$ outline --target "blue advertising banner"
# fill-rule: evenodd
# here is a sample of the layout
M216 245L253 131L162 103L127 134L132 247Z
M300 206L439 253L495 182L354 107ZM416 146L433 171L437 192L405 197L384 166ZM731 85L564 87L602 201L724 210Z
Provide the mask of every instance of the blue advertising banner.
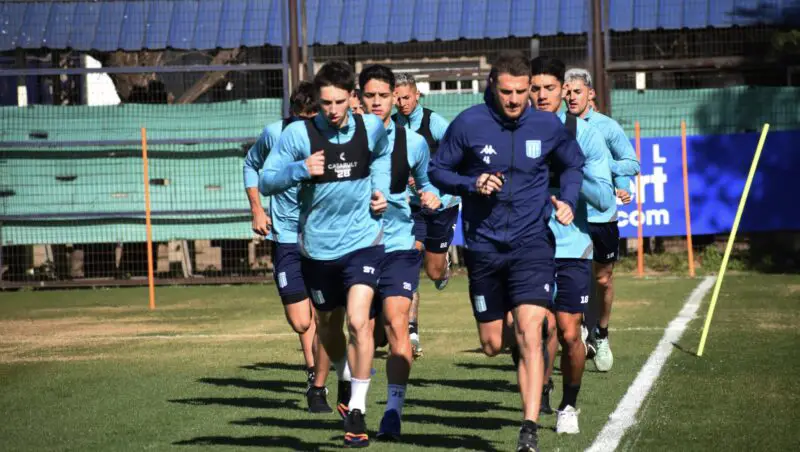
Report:
M760 133L727 135L687 137L687 149L692 235L727 233L731 229ZM629 182L633 200L628 206L619 205L618 220L622 237L636 237L639 220L643 222L643 236L678 236L686 234L681 149L681 137L658 137L641 139L642 218L637 213L635 177ZM740 225L739 232L754 232L784 230L800 230L800 208L791 205L795 196L800 196L800 131L769 132ZM462 246L463 240L459 218L454 244Z

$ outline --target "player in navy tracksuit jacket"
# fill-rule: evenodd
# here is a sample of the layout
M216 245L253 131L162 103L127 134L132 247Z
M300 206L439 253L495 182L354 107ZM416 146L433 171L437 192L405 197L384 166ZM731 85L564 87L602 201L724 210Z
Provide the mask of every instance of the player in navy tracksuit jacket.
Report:
M559 223L568 224L572 221L581 186L584 157L576 141L553 113L536 111L527 105L530 82L530 62L520 52L501 54L492 69L484 103L465 110L451 124L430 164L429 175L432 183L442 192L462 196L462 218L466 249L465 254L473 312L478 323L483 352L492 357L513 341L503 331L507 313L513 313L513 327L521 353L518 373L524 416L517 451L537 450L536 424L542 388L543 366L541 335L543 318L552 298L555 244L548 222L553 208ZM548 193L550 165L560 174L560 200Z

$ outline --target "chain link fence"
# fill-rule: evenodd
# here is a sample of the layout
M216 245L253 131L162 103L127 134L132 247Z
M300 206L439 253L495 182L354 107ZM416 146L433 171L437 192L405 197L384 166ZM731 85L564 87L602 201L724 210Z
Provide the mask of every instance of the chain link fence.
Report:
M44 48L0 54L0 120L4 126L0 138L0 285L11 288L25 285L144 284L147 272L142 139L142 127L147 136L155 276L164 283L266 281L271 266L267 245L250 230L250 212L242 181L242 159L265 125L281 118L288 89L286 53L279 45L207 50L126 50L82 52ZM607 75L609 112L633 138L633 122L640 122L643 137L679 136L681 121L686 121L690 136L755 131L768 120L776 131L799 128L800 71L796 29L767 21L766 25L694 29L610 32L604 34ZM398 71L414 73L423 96L421 103L451 120L467 107L481 102L491 62L501 50L516 49L530 56L549 55L563 59L569 67L590 67L592 45L587 25L535 36L500 37L493 39L424 40L379 44L302 45L301 76L307 79L327 60L340 59L350 62L357 71L370 64L383 63ZM542 27L546 20L591 24L589 6L572 8L530 4ZM439 22L439 32L458 30L469 11ZM392 24L413 26L405 11L394 11ZM647 245L653 249L670 248L670 240L660 239ZM314 30L301 27L301 46ZM349 22L336 22L346 40ZM695 240L698 250L713 238ZM316 17L316 25L329 23L328 19Z

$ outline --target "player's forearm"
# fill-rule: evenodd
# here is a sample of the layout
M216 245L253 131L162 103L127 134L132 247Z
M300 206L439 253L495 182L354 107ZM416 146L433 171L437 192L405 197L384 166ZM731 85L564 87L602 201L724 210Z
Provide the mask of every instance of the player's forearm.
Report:
M244 186L246 190L253 188L257 191L259 183L259 172L245 162L243 169L243 174Z
M259 191L265 196L271 196L284 191L301 182L310 178L310 175L304 161L296 161L291 163L279 170L274 168L266 168L262 173L259 183Z
M258 189L255 187L247 187L246 190L251 212L253 213L260 212L264 211L261 201L260 195Z
M574 213L581 190L581 186L583 181L583 173L580 167L572 167L570 168L566 168L561 174L559 179L561 190L559 198L570 206Z
M630 177L626 176L615 176L614 179L614 187L617 188L624 190L627 192L631 191L630 190Z
M633 159L611 160L610 165L611 171L614 176L634 176L638 174L640 170L640 165L638 161L634 157Z
M433 185L439 189L440 193L461 196L466 196L472 193L476 192L476 184L477 178L473 178L468 176L464 176L452 171L432 165L428 172L429 179Z
M613 190L608 181L603 182L594 178L584 178L581 185L580 194L583 199L589 204L600 211L605 211L611 208L616 201Z

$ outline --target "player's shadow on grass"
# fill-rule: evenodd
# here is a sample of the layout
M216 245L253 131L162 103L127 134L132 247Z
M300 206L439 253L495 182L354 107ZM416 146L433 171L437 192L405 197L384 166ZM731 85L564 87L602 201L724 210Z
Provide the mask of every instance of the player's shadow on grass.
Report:
M264 390L281 393L288 393L305 394L305 383L298 381L270 380L251 380L240 378L213 378L207 377L205 378L200 378L198 382L225 387L229 386L248 389Z
M445 449L492 451L498 451L490 441L475 435L453 435L431 434L408 434L404 433L401 437L400 444L405 444L422 447ZM379 443L375 442L374 444L380 447Z
M440 386L448 388L457 388L469 390L499 392L497 391L517 392L517 385L506 380L493 379L489 380L471 379L434 379L412 378L409 383L410 386L425 388L435 386Z
M493 363L456 363L456 366L462 368L469 370L486 370L509 371L515 371L515 369L512 362L505 363L498 360Z
M505 411L518 412L519 409L502 406L499 402L479 401L453 400L433 400L411 399L406 399L405 405L410 406L435 409L443 411L467 413L482 413L492 411ZM385 400L378 403L385 404Z
M244 426L273 427L278 427L286 429L311 429L315 430L320 429L338 430L342 428L342 421L339 419L315 417L310 417L303 419L289 419L274 417L256 417L235 421L231 421L230 424Z
M302 365L292 364L281 362L259 362L253 364L240 366L241 369L252 370L268 370L291 371L304 371L305 369Z
M268 448L287 448L291 450L317 450L325 444L311 443L307 442L295 437L285 436L256 436L240 437L218 436L203 436L186 440L173 442L172 445L205 446L244 446Z
M455 428L462 429L491 430L498 430L510 426L520 426L519 421L515 421L510 419L483 416L479 417L443 416L431 414L404 414L403 418L403 422L412 422L422 424L431 424L439 426L451 426Z
M235 397L231 398L213 397L206 397L202 398L173 399L168 401L172 403L199 406L218 405L240 407L262 409L300 409L298 401L292 400L275 399L251 397Z

